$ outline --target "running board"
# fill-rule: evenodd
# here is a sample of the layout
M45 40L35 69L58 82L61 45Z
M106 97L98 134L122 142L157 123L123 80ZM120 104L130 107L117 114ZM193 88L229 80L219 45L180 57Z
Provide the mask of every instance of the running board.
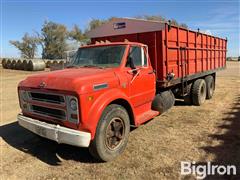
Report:
M160 113L158 111L150 110L146 112L145 112L137 117L136 124L136 126L138 126L155 117L159 115Z

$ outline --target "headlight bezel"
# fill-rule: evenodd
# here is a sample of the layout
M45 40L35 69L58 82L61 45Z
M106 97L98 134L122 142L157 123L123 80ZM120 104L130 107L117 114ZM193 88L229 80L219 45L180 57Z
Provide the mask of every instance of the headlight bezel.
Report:
M28 91L21 89L19 91L19 101L20 109L21 107L22 111L26 111L29 110L28 102L27 101L29 100L29 96Z
M78 103L76 99L75 98L71 98L69 102L69 105L72 111L77 111L78 109Z
M68 118L67 118L69 122L77 124L78 122L79 124L79 101L77 97L72 95L68 95L66 96L67 102L67 110ZM71 102L74 102L76 107L75 108L71 107L71 105L72 107ZM73 119L72 117L74 117L71 115L77 115L77 119Z
M19 90L20 100L26 102L27 101L29 97L28 96L28 92L25 90Z

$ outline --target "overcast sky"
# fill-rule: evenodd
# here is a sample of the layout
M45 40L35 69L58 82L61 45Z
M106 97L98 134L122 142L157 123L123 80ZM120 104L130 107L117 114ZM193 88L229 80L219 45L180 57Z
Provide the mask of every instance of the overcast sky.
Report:
M123 17L131 17L139 15L161 15L169 19L173 18L180 22L185 23L192 29L196 30L198 27L201 30L209 32L213 35L228 38L228 55L233 56L239 56L240 52L240 47L239 43L240 37L240 22L239 18L240 6L239 0L183 0L185 1L177 0L153 1L149 0L131 1L132 0L115 1L111 0L105 1L63 1L56 0L46 1L47 0L39 1L40 0L33 1L27 0L23 1L11 0L1 0L1 49L0 56L5 57L19 57L20 55L19 51L9 44L9 40L21 40L21 39L25 32L32 33L40 30L45 19L64 24L70 29L75 24L79 25L82 30L86 28L89 21L93 18L105 19L112 16Z

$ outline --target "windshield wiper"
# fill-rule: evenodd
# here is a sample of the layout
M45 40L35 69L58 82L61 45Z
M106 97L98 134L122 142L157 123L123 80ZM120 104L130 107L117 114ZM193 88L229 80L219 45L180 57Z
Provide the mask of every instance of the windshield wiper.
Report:
M65 67L68 68L74 68L72 67L78 68L80 66L74 65L69 65Z
M100 66L94 65L88 64L90 65L85 65L81 67L96 67L101 69L105 68Z

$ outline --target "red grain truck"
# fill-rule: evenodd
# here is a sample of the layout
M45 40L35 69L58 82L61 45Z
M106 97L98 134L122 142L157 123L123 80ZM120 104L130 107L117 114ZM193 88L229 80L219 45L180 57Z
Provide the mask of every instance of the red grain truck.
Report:
M188 104L199 105L203 104L206 99L211 99L215 90L216 72L226 67L226 58L227 40L205 34L174 26L170 22L166 23L133 19L119 18L107 23L88 33L92 44L79 48L71 62L65 69L51 72L46 72L31 76L20 82L18 88L20 106L22 111L18 116L19 125L41 136L58 142L81 147L89 147L91 154L96 158L103 161L108 161L113 159L123 152L126 146L131 126L138 126L151 119L161 114L173 106L176 98L183 98Z

